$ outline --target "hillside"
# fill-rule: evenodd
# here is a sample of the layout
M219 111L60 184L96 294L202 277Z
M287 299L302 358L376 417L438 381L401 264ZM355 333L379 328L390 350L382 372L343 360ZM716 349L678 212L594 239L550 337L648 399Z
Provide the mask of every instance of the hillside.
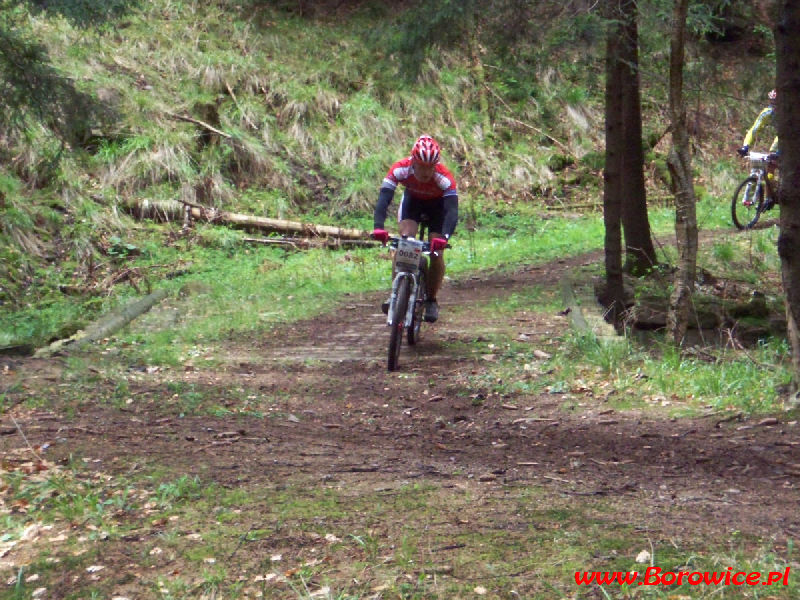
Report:
M455 29L454 39L427 54L409 53L408 42L421 33L407 26L410 15L381 2L175 3L162 0L140 4L121 1L109 4L51 3L46 10L31 12L22 5L5 15L6 39L30 50L26 71L37 75L30 89L21 74L7 70L9 84L19 105L5 116L10 128L2 141L0 262L0 346L39 344L69 334L146 283L165 274L152 266L176 259L161 250L174 244L178 225L158 226L133 221L121 207L133 201L176 199L248 214L369 228L372 201L384 171L421 131L434 133L445 149L445 159L460 178L463 230L530 227L530 219L553 209L596 213L601 202L603 135L603 37L600 17L584 4L498 2L467 29L455 28L457 11L433 25ZM739 30L730 35L696 37L686 71L700 198L725 197L736 165L731 152L769 85L768 59L759 30ZM668 142L665 119L666 48L663 11L641 11L643 105L649 193L652 206L669 204L664 158ZM230 254L235 235L200 226L180 253L188 264L199 247ZM710 27L701 10L694 20Z

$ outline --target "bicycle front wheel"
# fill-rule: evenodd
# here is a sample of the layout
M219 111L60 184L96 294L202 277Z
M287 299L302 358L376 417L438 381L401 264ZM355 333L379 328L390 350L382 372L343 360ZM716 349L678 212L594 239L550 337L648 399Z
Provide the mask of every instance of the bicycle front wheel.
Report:
M402 342L405 318L408 306L410 292L409 277L403 277L399 284L396 298L392 312L392 320L391 331L388 350L388 360L387 364L389 372L397 369L399 362L399 353Z
M751 175L741 183L736 190L732 198L731 211L733 223L740 230L748 229L754 226L757 222L763 210L764 204L764 184L759 182L757 177Z

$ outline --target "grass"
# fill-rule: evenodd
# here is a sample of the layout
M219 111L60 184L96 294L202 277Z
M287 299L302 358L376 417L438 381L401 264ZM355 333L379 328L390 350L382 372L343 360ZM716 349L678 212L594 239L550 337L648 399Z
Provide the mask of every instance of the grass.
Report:
M134 238L125 241L123 247L142 247L141 257L119 257L117 268L139 268L152 285L164 285L175 297L173 303L188 305L182 317L186 327L174 332L141 332L124 336L123 343L145 345L148 361L176 363L192 346L238 334L263 330L273 323L280 323L317 314L340 302L343 295L379 290L387 284L388 259L385 251L370 249L336 252L317 250L301 253L290 253L270 248L250 247L240 242L240 234L209 227L199 230L199 240L206 245L180 244L161 248ZM474 236L465 236L448 257L449 277L457 277L479 269L510 269L530 261L544 261L573 252L596 247L599 231L587 238L587 226L597 228L592 220L556 222L528 218L504 223L505 234L500 240L493 230L498 221L488 223L486 228ZM49 308L41 303L35 308L10 312L0 318L0 328L10 341L32 341L39 345L66 326L78 329L89 317L125 301L131 293L114 298L97 298L78 306L70 299L53 296ZM163 272L156 265L192 264L192 275L159 282L152 278ZM181 301L179 291L194 282L203 285L206 292L202 297Z
M45 534L68 533L47 551L37 536L41 557L19 572L17 583L0 591L2 598L27 597L34 587L48 587L64 572L96 572L73 587L75 597L103 596L126 581L103 569L103 554L126 548L148 568L135 583L142 597L176 598L210 593L220 598L251 597L259 591L270 597L360 598L378 594L388 597L428 599L475 594L501 598L516 594L526 598L542 599L583 593L574 578L577 571L644 571L651 563L664 571L725 571L730 565L741 571L783 571L793 560L793 544L778 548L734 534L728 541L654 537L637 526L637 510L620 522L617 506L605 499L576 499L532 485L485 485L475 482L451 486L436 482L403 483L377 492L364 485L309 486L300 482L276 487L250 487L230 491L198 478L180 477L158 483L163 474L108 477L76 465L68 472L26 482L4 473L3 482L10 485L12 501L29 500L25 519L6 524L6 540L18 539L26 523L56 525ZM721 588L684 586L604 586L607 598L659 599ZM779 598L793 597L798 585L790 577L790 586L770 589ZM653 554L649 564L634 561L643 549ZM52 502L54 488L71 501ZM441 506L448 506L451 517L442 519Z
M608 407L624 410L663 410L676 416L723 410L736 410L748 414L769 413L785 409L782 391L792 378L787 341L779 336L768 338L744 353L730 347L706 348L707 355L678 354L657 335L641 340L634 337L608 338L596 331L583 334L572 332L546 347L536 348L509 338L508 332L502 331L481 342L472 344L468 352L492 356L491 368L476 378L467 378L471 388L482 390L482 394L516 397L543 392L564 394L567 400L586 396L607 398ZM768 295L776 291L777 256L774 250L778 232L774 228L738 234L724 235L710 245L702 245L698 262L712 276L736 280ZM524 315L525 308L538 313L554 314L564 307L556 289L544 290L531 289L526 294L514 294L477 309L491 315ZM575 274L576 280L585 282L601 274L597 266L590 266ZM652 215L655 223L665 227L670 217L665 210ZM532 354L534 350L545 350L553 356L544 361ZM657 293L668 293L668 288L657 290L661 282L646 282ZM563 233L557 234L577 245L575 238ZM667 259L674 260L669 249L662 249ZM780 315L780 302L772 304ZM540 238L548 253L551 246ZM590 303L584 309L595 312ZM585 224L576 228L585 230Z
M548 345L533 348L525 342L510 341L506 333L491 334L487 340L471 345L475 353L492 357L486 372L465 378L473 398L476 390L482 390L481 398L489 394L525 402L525 396L543 393L559 394L568 402L602 398L606 407L621 410L653 411L682 416L702 414L709 411L734 410L747 414L771 413L785 409L782 391L791 379L790 357L786 340L765 341L746 353L733 350L710 351L707 356L682 355L666 344L654 349L651 341L644 344L632 338L609 339L592 332L586 333L570 332ZM543 360L533 352L545 350L552 358Z
M175 364L193 346L232 335L262 330L273 323L307 317L325 310L339 302L344 294L357 294L380 289L388 285L386 253L373 248L340 252L317 250L294 254L275 249L248 246L241 242L240 233L208 226L199 228L195 243L177 243L162 247L136 234L117 239L125 247L141 249L140 256L115 256L110 266L114 269L135 268L144 274L140 285L164 285L175 297L174 304L188 304L182 318L186 327L174 332L141 332L123 337L124 344L145 344L148 362ZM576 220L542 219L535 216L516 216L487 212L474 235L464 233L454 241L454 249L448 253L448 276L457 278L478 270L510 270L524 264L534 264L598 248L602 238L602 228L597 218L589 216ZM39 346L63 331L74 331L86 324L87 320L124 302L137 292L129 287L129 292L110 297L96 297L79 304L55 291L35 306L9 312L0 317L0 330L8 343L32 342ZM164 271L163 265L190 264L191 274L166 281L157 279ZM193 298L180 302L179 291L194 282L206 286L207 292L201 299Z

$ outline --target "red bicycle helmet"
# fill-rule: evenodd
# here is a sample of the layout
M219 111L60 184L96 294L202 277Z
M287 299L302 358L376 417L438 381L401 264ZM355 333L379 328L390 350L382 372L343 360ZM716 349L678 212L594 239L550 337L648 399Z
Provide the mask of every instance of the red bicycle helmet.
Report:
M437 142L429 135L422 135L416 141L412 150L411 157L421 163L433 165L439 162L440 154L440 148Z

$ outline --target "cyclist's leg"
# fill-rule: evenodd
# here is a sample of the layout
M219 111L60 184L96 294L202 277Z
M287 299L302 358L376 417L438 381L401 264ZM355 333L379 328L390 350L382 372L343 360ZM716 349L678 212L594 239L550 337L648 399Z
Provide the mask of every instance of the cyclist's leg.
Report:
M445 271L445 264L443 256L444 250L440 250L437 256L431 253L430 260L428 282L428 298L435 301L444 279ZM429 239L440 238L444 236L439 232L431 230Z
M416 220L408 218L409 219L404 219L399 222L399 232L401 236L416 236L418 228L418 223Z
M442 285L445 273L445 265L443 257L443 251L439 251L438 256L431 254L430 259L429 275L427 283L429 300L436 300L439 291ZM429 232L429 241L435 238L443 238L442 232L444 215L443 206L443 201L440 199L435 201L431 201L426 209L426 213L428 217L427 223Z
M418 228L419 214L419 203L414 201L414 198L405 190L398 210L398 231L401 236L416 236ZM393 256L392 267L392 281L396 274L394 257Z
M423 206L421 201L415 198L405 189L398 211L399 231L400 235L416 236L419 222L421 217Z
M415 213L413 200L406 190L403 196L402 200L398 209L398 231L401 236L415 236L418 228L417 217ZM392 263L391 280L393 283L396 276L396 255L393 251L392 256ZM391 297L382 303L381 307L383 314L388 314Z
M418 228L418 223L412 219L401 219L398 224L398 228L400 236L415 236ZM396 275L395 256L393 253L392 260L392 280L393 282Z
M445 265L442 249L436 254L431 253L428 273L428 277L426 281L428 298L426 303L425 320L434 323L438 318L438 293L441 288L445 273ZM443 208L443 201L439 200L431 203L427 208L427 224L429 232L429 240L436 238L443 238L442 232L444 215Z

